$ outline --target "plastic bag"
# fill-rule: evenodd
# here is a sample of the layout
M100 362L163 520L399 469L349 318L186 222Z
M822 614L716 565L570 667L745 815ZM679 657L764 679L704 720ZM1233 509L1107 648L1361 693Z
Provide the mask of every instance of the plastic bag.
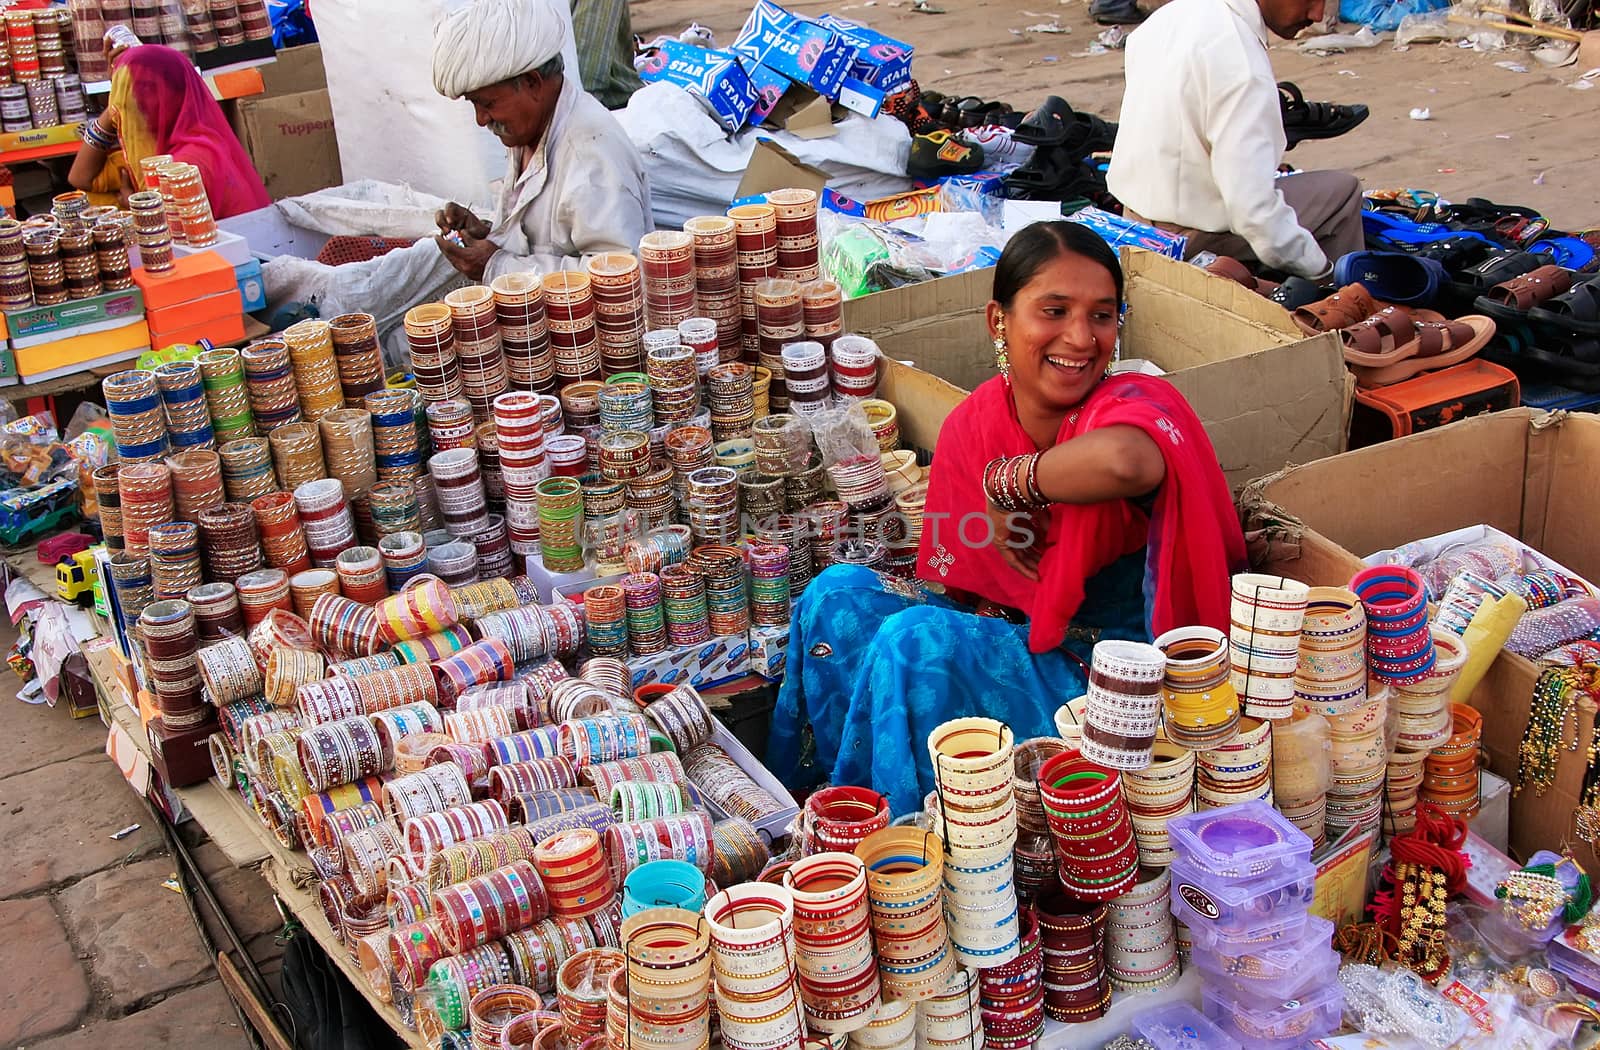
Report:
M866 456L876 460L880 457L879 445L864 410L859 402L852 400L809 417L813 436L825 467L832 467L845 460Z
M1464 38L1467 34L1465 26L1448 21L1448 9L1430 11L1407 14L1399 22L1394 41L1395 47L1406 47L1416 43L1453 42Z
M1531 610L1522 616L1504 646L1506 650L1527 657L1532 658L1576 640L1589 637L1600 628L1600 599L1578 597L1545 608Z
M1342 0L1339 10L1340 20L1366 26L1378 31L1391 31L1397 29L1407 15L1440 10L1449 6L1447 0Z

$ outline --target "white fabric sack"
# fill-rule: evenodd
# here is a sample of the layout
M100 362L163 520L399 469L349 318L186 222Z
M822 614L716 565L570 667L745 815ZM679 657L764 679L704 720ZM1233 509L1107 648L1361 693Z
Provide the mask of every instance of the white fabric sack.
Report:
M449 201L404 185L365 179L278 201L275 206L290 225L331 235L370 236L414 239L438 234L434 216ZM474 214L491 215L492 209L473 205Z

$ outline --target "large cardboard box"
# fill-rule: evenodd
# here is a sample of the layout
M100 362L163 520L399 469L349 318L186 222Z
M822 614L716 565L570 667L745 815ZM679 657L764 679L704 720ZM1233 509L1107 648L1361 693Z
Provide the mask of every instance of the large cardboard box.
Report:
M1593 542L1592 523L1600 513L1600 487L1593 483L1600 456L1600 415L1547 414L1524 408L1475 418L1295 468L1265 482L1246 497L1247 531L1265 525L1269 542L1259 568L1317 585L1345 585L1369 554L1473 525L1492 525L1590 579L1600 578L1600 550ZM1484 714L1483 742L1493 773L1514 781L1538 669L1531 661L1501 652L1468 702ZM1585 768L1585 753L1562 751L1555 784L1543 797L1528 789L1510 800L1510 852L1524 860L1539 848L1557 849L1573 835L1572 822ZM1596 708L1586 697L1578 703L1579 740L1589 740Z
M275 200L337 185L343 182L333 118L319 44L281 50L277 62L263 70L266 94L237 101L234 129L252 158L270 196Z
M1335 334L1305 338L1282 308L1234 283L1148 251L1123 249L1128 315L1121 339L1123 358L1144 358L1161 367L1203 420L1229 482L1235 488L1289 464L1310 462L1344 451L1354 387ZM887 358L905 361L965 392L996 373L983 310L991 296L993 271L985 269L870 295L844 303L844 330L874 338ZM906 401L885 393L900 409L904 431Z

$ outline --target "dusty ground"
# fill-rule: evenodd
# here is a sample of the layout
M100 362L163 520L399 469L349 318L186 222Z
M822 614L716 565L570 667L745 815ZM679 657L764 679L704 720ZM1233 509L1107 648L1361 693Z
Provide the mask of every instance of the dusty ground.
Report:
M1582 66L1547 69L1522 50L1485 55L1440 45L1418 45L1398 53L1386 42L1373 49L1326 57L1300 54L1287 42L1277 42L1271 55L1278 77L1298 82L1310 99L1367 103L1373 114L1360 129L1334 142L1303 144L1287 158L1299 166L1352 169L1369 188L1401 186L1429 188L1455 200L1475 196L1541 208L1558 227L1600 226L1600 202L1592 186L1596 153L1592 129L1600 106L1600 90L1573 90ZM832 13L859 21L916 47L914 73L924 89L1003 100L1024 111L1047 94L1060 94L1076 108L1114 118L1120 107L1123 74L1121 52L1081 57L1100 30L1087 16L1087 0L933 0L946 14L914 14L910 0L784 0L787 7L800 14ZM632 0L634 31L646 38L680 31L691 18L712 29L720 45L732 41L751 6L750 0ZM1069 33L1024 33L1025 27L1056 21ZM1408 118L1412 107L1429 107L1433 119L1422 123ZM1529 72L1518 73L1496 66L1500 60L1521 63Z

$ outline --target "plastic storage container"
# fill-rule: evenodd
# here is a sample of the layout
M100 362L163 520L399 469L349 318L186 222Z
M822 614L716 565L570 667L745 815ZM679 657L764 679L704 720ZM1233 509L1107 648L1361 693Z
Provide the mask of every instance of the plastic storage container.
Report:
M1240 963L1260 956L1227 957L1197 946L1192 953L1193 964L1201 971L1204 982L1209 985L1231 985L1240 1001L1254 1005L1267 1006L1313 994L1320 986L1337 981L1342 957L1325 943L1315 955L1305 956L1300 967L1267 979L1257 975L1261 972Z
M1221 879L1264 879L1285 868L1295 868L1309 862L1313 841L1265 801L1255 800L1244 803L1172 818L1167 825L1172 848L1191 870L1209 873Z
M1270 875L1258 879L1235 880L1192 869L1182 860L1172 863L1171 907L1174 919L1189 927L1195 947L1215 948L1229 954L1241 954L1278 941L1297 941L1304 936L1308 908L1313 898L1316 868L1308 861L1281 867Z
M1147 1011L1134 1018L1132 1025L1134 1031L1158 1050L1242 1050L1240 1042L1225 1033L1189 1002L1177 1001Z
M1340 1028L1343 999L1342 989L1336 981L1301 998L1288 1000L1269 1007L1243 1000L1225 987L1207 984L1202 988L1203 1013L1226 1034L1252 1050L1296 1050L1311 1041L1328 1035Z
M1331 921L1310 915L1299 934L1268 943L1241 948L1222 942L1207 948L1195 947L1193 962L1206 973L1231 980L1242 990L1276 999L1291 998L1303 990L1308 974L1321 973L1330 961L1337 967L1339 957L1330 945L1335 926Z

